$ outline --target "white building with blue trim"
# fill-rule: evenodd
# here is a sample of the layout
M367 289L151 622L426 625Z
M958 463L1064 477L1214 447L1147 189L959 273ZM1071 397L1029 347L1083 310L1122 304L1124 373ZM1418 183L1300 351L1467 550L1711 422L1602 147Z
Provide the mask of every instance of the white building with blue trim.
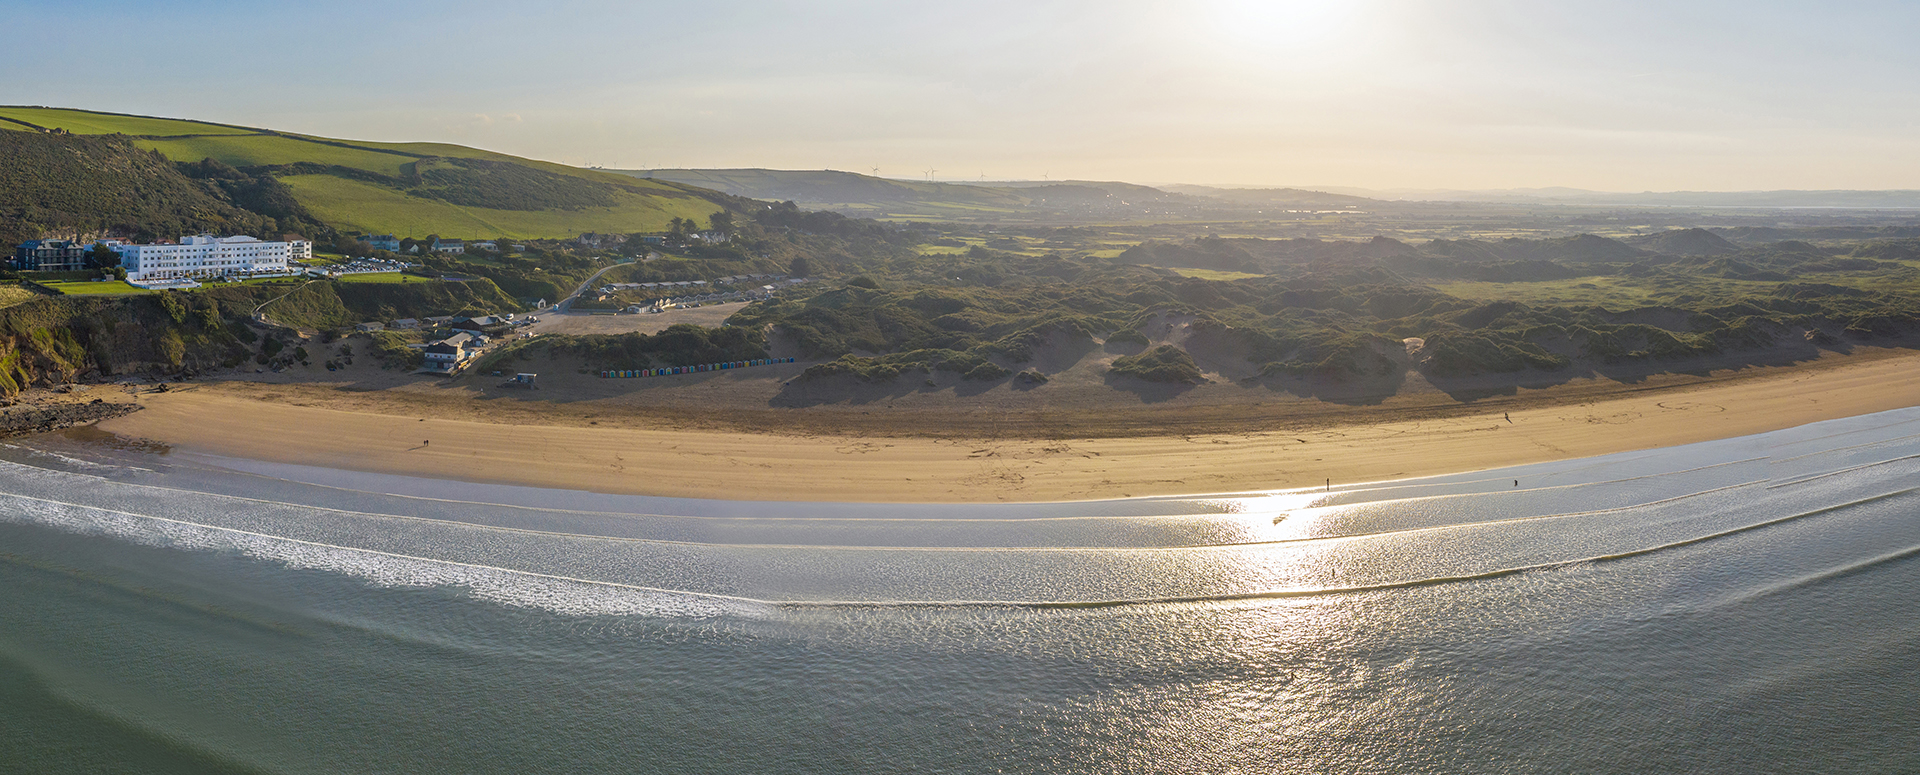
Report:
M131 245L127 244L112 245L131 281L206 278L224 276L282 275L289 272L290 262L312 259L312 243L303 240L268 242L249 236L214 237L209 235L184 237L176 244Z

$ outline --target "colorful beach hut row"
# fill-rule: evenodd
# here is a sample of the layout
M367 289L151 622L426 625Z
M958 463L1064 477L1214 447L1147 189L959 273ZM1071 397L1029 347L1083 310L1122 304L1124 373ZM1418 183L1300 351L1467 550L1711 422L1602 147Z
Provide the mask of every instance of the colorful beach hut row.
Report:
M720 371L775 364L794 363L796 358L777 358L775 359L759 359L679 367L669 367L628 370L610 370L601 372L600 376L604 378L634 378L677 375Z

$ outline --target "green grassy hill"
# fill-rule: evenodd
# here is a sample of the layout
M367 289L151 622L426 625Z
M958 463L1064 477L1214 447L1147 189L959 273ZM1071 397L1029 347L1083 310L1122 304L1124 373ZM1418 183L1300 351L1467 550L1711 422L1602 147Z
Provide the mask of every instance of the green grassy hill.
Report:
M1162 217L1197 216L1203 209L1237 205L1220 200L1204 199L1128 183L1096 181L1027 181L966 183L902 180L832 170L810 171L755 169L659 169L618 172L643 179L674 181L759 200L792 201L804 209L827 210L857 217L904 220L1008 220L1064 221L1124 219L1148 215Z
M658 170L613 171L643 180L670 181L703 187L739 196L772 201L794 201L803 208L830 210L860 217L896 217L951 218L985 214L1012 214L1028 208L1033 197L1009 190L938 182L898 180L833 170L807 171L756 169L662 169Z
M258 182L271 177L275 190L282 186L299 207L281 206L282 216L296 212L334 228L371 233L470 238L564 238L587 232L663 231L674 217L702 219L727 205L727 198L693 185L576 168L448 144L359 142L212 123L38 107L0 107L0 127L26 131L3 136L29 135L35 130L60 130L77 135L126 135L131 146L157 152L170 161L187 163L213 159Z
M674 181L759 200L792 201L803 208L877 219L950 221L983 220L1025 220L1043 222L1104 221L1143 218L1167 220L1245 217L1264 207L1297 207L1335 209L1379 206L1381 202L1358 197L1288 189L1239 190L1191 186L1156 187L1113 181L1010 181L948 182L903 180L832 170L748 169L668 169L615 171L642 179Z
M128 138L117 136L72 136L12 131L0 133L0 245L8 246L44 235L86 234L106 230L151 236L173 236L205 230L232 233L269 233L279 222L238 206L219 187L202 185L186 177L166 159L136 147Z
M1188 185L1175 185L1164 187L1167 191L1240 202L1278 207L1312 208L1316 209L1373 208L1384 204L1379 200L1363 197L1289 188L1273 189L1241 189Z

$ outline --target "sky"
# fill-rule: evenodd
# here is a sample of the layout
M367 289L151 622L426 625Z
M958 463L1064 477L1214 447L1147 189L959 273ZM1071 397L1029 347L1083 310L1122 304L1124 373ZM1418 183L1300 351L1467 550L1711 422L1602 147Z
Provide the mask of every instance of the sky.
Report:
M619 168L742 167L846 170L901 178L1102 180L1229 185L1351 186L1382 190L1571 187L1614 191L1920 188L1920 2L1373 0L1191 0L1184 2L1041 0L678 2L403 0L283 3L224 0L0 0L0 25L18 45L0 56L0 101L207 120L361 140L450 142L565 163Z

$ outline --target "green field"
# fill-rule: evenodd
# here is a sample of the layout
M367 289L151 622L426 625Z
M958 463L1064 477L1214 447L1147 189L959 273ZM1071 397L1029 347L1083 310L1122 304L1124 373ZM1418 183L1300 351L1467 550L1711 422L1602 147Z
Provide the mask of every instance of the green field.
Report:
M371 149L391 151L423 157L434 156L453 158L464 158L526 163L530 160L489 151L451 144L422 142L393 143L387 142L359 141L346 141L355 146ZM296 135L302 137L333 142L344 142L315 136ZM578 168L555 165L571 172L581 172Z
M1226 281L1251 278L1264 277L1263 274L1193 268L1175 268L1171 270L1182 276L1207 280Z
M189 162L212 158L235 167L278 165L306 162L324 165L336 165L370 171L390 176L400 176L402 166L414 162L414 157L347 148L270 135L238 135L234 136L135 141L138 146L159 151L174 161Z
M281 179L310 211L334 227L370 232L468 238L497 237L524 239L573 235L585 232L663 231L674 217L706 219L717 207L712 201L690 196L668 197L620 193L621 205L613 208L592 208L576 211L514 211L464 207L437 200L421 198L378 185L324 175L296 175Z
M680 190L659 181L643 180L612 172L579 168L557 163L524 158L459 145L425 142L409 142L401 143L329 140L329 142L346 142L357 147L375 150L391 151L423 157L437 157L474 159L512 163L565 175L624 185L634 185L666 191Z
M170 136L203 134L236 135L253 134L250 130L231 128L190 121L110 115L76 110L16 107L0 107L0 117L15 118L47 129L62 129L77 134L125 134L139 136Z
M43 285L69 295L99 295L156 293L157 291L135 287L123 281L108 281L102 282L82 281L80 282L50 282Z
M28 127L10 122L4 121L0 121L0 129L22 131L32 131Z
M352 283L393 284L430 283L439 281L431 278L395 272L389 273L363 274L348 274L336 278L339 282Z

